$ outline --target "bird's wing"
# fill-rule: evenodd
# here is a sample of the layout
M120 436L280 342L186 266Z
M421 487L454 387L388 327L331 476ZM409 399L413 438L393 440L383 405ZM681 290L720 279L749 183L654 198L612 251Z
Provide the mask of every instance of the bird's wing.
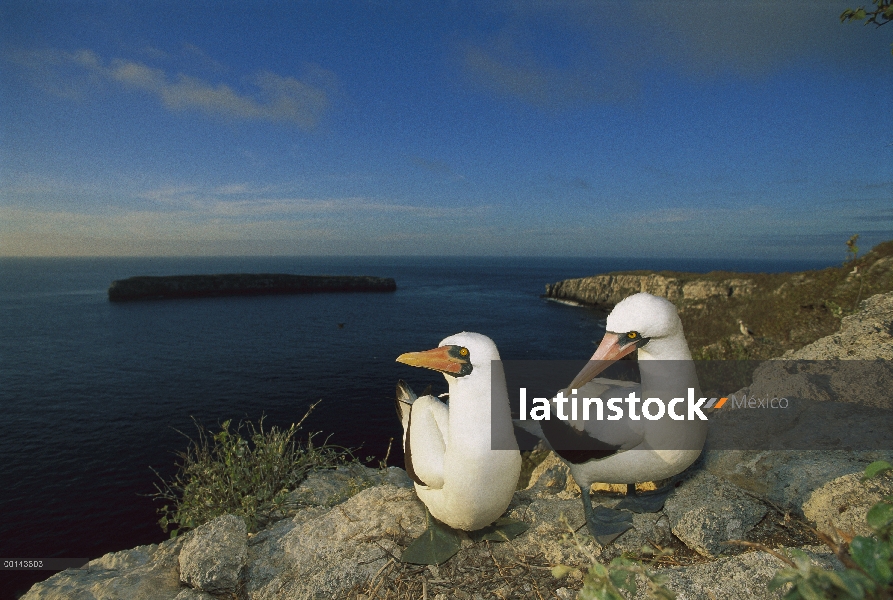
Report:
M443 487L444 458L449 429L449 416L447 406L430 394L419 398L412 404L404 438L405 463L407 472L415 482L430 488L439 489Z
M607 417L613 413L606 404L613 398L626 399L632 392L641 399L641 385L634 382L601 378L596 378L578 390L577 397L581 405L584 403L583 398L601 398L603 405L603 420L597 420L596 407L595 403L589 406L589 420L583 420L584 413L583 406L578 407L578 418L577 422L569 421L572 426L585 432L587 436L605 444L618 447L624 450L637 446L644 438L643 422L627 418L627 404L622 404L624 411L624 418L619 420L608 420Z
M404 431L404 442L405 440L405 433L409 424L410 411L412 404L416 401L417 397L415 393L407 383L401 379L397 382L395 401L395 406L398 418L400 419L402 427Z
M562 458L573 463L581 463L594 459L600 459L638 446L644 438L642 424L624 417L620 420L606 420L611 413L606 404L612 398L626 398L631 392L640 393L640 385L633 382L597 378L577 390L577 420L563 420L558 417L556 402L552 401L550 418L539 421L528 419L523 421L513 420L517 426L542 439ZM590 405L589 419L584 419L584 398L600 398L603 403L603 419L598 421L595 405ZM568 417L572 416L570 402L566 402L562 412ZM624 415L627 408L624 403Z

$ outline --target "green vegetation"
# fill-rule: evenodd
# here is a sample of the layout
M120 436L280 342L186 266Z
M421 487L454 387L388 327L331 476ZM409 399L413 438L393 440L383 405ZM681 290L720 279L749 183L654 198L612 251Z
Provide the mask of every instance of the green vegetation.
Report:
M847 262L854 260L857 258L859 250L856 244L859 238L859 234L855 234L846 242L847 248Z
M682 301L678 305L686 336L695 360L766 359L780 356L788 349L798 349L838 330L843 318L857 311L861 301L872 295L893 290L893 241L881 243L859 258L854 236L847 245L851 257L844 265L813 271L774 274L715 272L695 276L702 280L748 279L754 284L752 293L725 297L714 297L701 301ZM756 333L753 337L741 335L737 319L742 319ZM691 274L660 272L662 276L692 278Z
M675 594L664 586L664 578L648 569L644 561L629 555L618 556L607 565L601 564L581 542L573 529L562 516L563 521L569 532L564 538L575 544L578 550L590 560L590 566L583 576L583 584L578 596L578 600L624 600L628 597L635 597L640 585L644 583L644 591L647 598L659 600L672 600L676 598ZM651 556L653 561L672 554L672 550L656 551L646 546L641 549L641 555ZM563 578L574 569L569 566L560 564L552 568L552 575L556 578Z
M820 536L846 567L843 571L828 571L814 566L807 555L800 550L790 549L788 558L779 556L788 566L779 571L769 585L769 590L776 590L790 583L792 588L784 595L784 600L815 600L828 599L851 600L876 600L893 598L893 495L872 506L865 520L873 532L872 536L845 537L844 542L838 543L825 536ZM866 468L865 478L875 477L890 471L893 467L885 461L877 461Z
M873 23L879 27L893 20L893 4L888 0L873 0L873 4L877 7L873 10L866 10L863 6L856 9L845 9L840 16L841 23L857 21L865 21L865 25ZM893 45L891 45L891 54L893 54Z
M166 502L158 511L162 516L159 521L164 532L171 528L171 538L186 530L195 528L224 514L240 515L244 518L249 531L253 532L264 525L284 504L289 491L295 488L311 470L333 467L355 460L350 450L329 444L314 445L311 433L303 443L296 438L297 431L315 407L315 402L300 421L283 430L274 426L265 431L262 417L256 425L251 422L241 422L231 431L229 419L221 424L221 431L212 435L196 421L198 440L189 439L188 450L179 453L178 470L172 481L155 484L157 492L151 495Z

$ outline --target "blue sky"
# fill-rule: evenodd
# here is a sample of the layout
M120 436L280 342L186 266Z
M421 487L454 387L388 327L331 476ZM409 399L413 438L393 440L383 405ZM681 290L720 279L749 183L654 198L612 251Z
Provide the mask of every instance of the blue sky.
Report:
M0 255L511 255L844 258L846 239L858 232L862 249L893 236L893 140L889 120L893 103L893 28L839 23L838 14L854 2L434 2L421 9L411 2L62 2L7 0L0 5Z

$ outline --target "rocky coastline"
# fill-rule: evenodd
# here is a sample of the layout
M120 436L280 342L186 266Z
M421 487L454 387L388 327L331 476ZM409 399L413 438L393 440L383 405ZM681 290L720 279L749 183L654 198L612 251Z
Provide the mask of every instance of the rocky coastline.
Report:
M438 567L419 567L398 562L402 549L425 529L425 512L405 472L401 468L373 469L354 463L331 470L314 472L289 495L286 512L256 533L249 533L242 518L228 514L169 541L108 554L89 562L86 568L65 570L33 586L23 600L124 598L170 600L212 600L216 598L259 600L335 598L428 597L436 600L492 598L576 598L591 558L605 563L624 552L642 557L643 546L673 551L649 566L665 577L665 584L681 600L726 598L781 599L785 589L770 591L767 585L783 562L770 554L727 542L736 539L760 543L782 553L795 548L804 551L816 568L843 569L839 560L804 523L827 535L865 534L865 513L876 500L893 493L893 475L865 482L860 478L867 464L879 459L893 462L893 449L813 451L715 450L708 446L659 513L634 515L634 528L606 547L586 535L577 487L563 462L546 450L539 451L535 468L522 479L507 514L529 524L529 530L508 544L465 541L458 555ZM893 291L863 300L855 313L842 319L840 330L785 357L796 359L869 359L889 371L893 338L893 295ZM755 373L750 390L773 385L777 375L771 368ZM610 506L620 498L601 492L592 501ZM561 563L572 568L562 579L553 578L552 567ZM635 598L646 598L643 588Z
M544 297L561 302L577 304L607 313L620 300L635 293L645 292L667 298L677 305L689 345L696 359L769 359L796 350L838 330L843 319L857 310L861 301L873 295L893 291L893 240L877 245L863 256L837 267L793 273L742 273L722 272L700 273L635 271L610 273L561 281L546 285Z
M396 281L392 278L361 276L316 276L281 274L243 274L188 275L182 276L139 276L113 281L108 290L108 299L113 302L154 299L173 299L230 296L242 296L339 292L391 292L396 290Z

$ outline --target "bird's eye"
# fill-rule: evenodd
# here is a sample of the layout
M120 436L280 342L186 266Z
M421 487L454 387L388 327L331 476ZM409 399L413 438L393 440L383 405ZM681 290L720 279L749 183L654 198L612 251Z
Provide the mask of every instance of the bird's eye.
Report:
M629 339L635 339L637 338L639 334L637 332L633 331L626 334Z
M461 349L460 347L459 354L462 356L468 356L469 352L466 347L462 347Z

